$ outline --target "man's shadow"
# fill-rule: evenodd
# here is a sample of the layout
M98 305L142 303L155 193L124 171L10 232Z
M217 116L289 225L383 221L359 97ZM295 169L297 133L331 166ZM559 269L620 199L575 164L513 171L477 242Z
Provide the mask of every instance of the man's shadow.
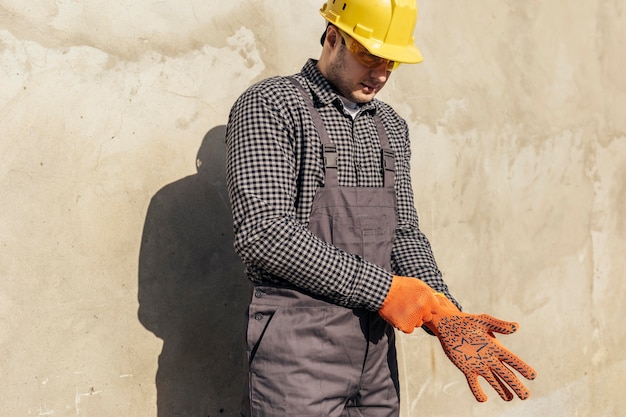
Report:
M221 125L210 130L205 136L198 153L197 173L167 185L157 192L151 200L144 225L139 261L138 315L141 323L163 341L156 377L158 417L192 417L238 416L245 375L243 318L249 299L250 286L243 272L243 267L232 246L233 236L232 221L225 180L225 126Z

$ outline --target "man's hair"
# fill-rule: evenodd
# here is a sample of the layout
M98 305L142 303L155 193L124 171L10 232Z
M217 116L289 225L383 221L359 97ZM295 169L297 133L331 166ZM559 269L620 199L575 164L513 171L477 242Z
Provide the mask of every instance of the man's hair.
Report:
M331 23L328 23L322 35L321 34L320 42L323 47L326 36L328 28L328 27L332 25Z

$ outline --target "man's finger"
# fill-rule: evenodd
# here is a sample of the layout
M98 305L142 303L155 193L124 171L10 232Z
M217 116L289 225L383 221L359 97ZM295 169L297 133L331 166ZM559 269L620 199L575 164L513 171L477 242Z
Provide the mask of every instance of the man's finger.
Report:
M470 389L478 402L485 402L488 398L484 392L478 381L478 378L476 374L466 375L466 378Z
M502 334L511 334L515 332L519 329L518 323L505 321L486 314L481 314L475 317L483 324L487 332L494 332Z
M527 379L531 380L535 379L537 374L535 370L516 355L512 354L509 350L505 348L499 343L497 355L500 361L507 364L517 371Z
M503 364L499 365L501 366L494 367L493 372L499 379L500 381L504 381L516 394L519 398L523 400L527 399L530 395L529 391L521 382L510 369L509 369ZM512 393L511 398L512 400Z
M514 397L512 392L508 389L496 373L490 371L485 373L483 377L499 395L504 401L511 401Z

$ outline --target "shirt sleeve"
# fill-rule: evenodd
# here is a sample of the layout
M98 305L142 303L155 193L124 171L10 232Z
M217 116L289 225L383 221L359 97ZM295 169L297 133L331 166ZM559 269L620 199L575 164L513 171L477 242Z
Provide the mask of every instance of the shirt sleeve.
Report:
M284 94L258 85L248 89L237 101L230 112L226 141L227 149L226 174L233 215L235 237L234 248L248 268L262 270L308 292L325 297L339 305L352 308L359 307L375 311L379 309L388 291L392 277L389 272L358 257L347 253L317 238L296 218L295 201L298 196L298 168L296 131L301 128L292 103L285 102Z
M403 132L401 137L405 138L396 150L396 170L395 185L398 208L398 223L396 233L396 238L392 251L392 268L395 274L419 278L435 290L444 294L461 309L459 304L452 296L444 280L435 260L430 243L419 227L418 216L414 204L414 198L410 172L410 159L411 155L408 126L402 119L398 124Z

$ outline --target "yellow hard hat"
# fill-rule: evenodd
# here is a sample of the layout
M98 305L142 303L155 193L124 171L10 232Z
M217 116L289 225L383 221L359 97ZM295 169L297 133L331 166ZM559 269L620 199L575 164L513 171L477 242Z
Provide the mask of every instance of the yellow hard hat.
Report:
M417 7L416 0L328 0L320 10L320 14L331 24L337 27L352 37L362 45L372 54L379 57L402 63L418 63L423 61L422 54L414 44L414 31L417 19Z

